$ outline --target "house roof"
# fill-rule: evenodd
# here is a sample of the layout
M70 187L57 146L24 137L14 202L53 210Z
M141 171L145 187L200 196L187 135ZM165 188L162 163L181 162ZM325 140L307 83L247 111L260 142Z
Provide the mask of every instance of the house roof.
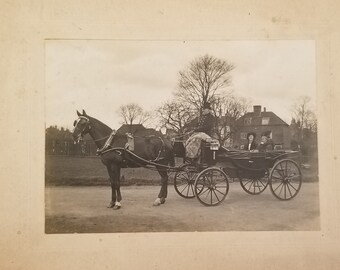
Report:
M240 126L262 126L262 119L266 117L270 118L269 119L267 126L273 126L282 125L289 126L289 125L274 113L269 111L265 111L267 112L260 112L260 114L253 112L246 113L246 114L239 118L236 122L237 125ZM251 118L251 123L247 124L245 124L245 119L247 118Z
M117 130L117 134L122 134L131 133L133 134L139 131L143 131L147 129L141 124L134 124L130 125L126 124L124 124Z
M126 124L124 124L117 130L117 134L124 135L127 133L131 133L134 135L138 134L140 136L159 135L159 132L154 129L150 128L146 128L141 124L134 124L130 125Z

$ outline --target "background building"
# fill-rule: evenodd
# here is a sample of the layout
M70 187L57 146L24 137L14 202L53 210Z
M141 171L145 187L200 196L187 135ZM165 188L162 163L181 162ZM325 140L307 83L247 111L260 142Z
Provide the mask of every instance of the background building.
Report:
M260 142L261 134L265 132L270 132L270 136L274 142L275 146L275 149L289 149L291 145L291 137L289 125L274 113L266 110L265 106L262 112L262 108L259 104L253 107L253 112L247 113L241 117L236 121L235 127L235 131L233 141L233 147L238 148L242 148L247 142L247 135L250 131L256 134L256 142L259 143Z

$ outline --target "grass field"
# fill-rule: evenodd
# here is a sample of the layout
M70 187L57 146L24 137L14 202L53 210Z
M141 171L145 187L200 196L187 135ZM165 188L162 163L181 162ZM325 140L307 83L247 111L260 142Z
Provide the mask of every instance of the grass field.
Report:
M101 162L99 157L79 157L57 156L46 156L45 171L45 181L46 185L53 185L57 186L64 185L84 185L88 186L95 185L109 185L108 174L105 166ZM122 185L159 185L160 177L156 171L148 170L144 168L130 168L128 169L122 169L121 174L123 176Z
M73 186L82 185L86 186L109 185L109 180L106 168L101 162L99 157L80 157L58 156L48 156L47 154L45 165L45 181L46 185L59 186ZM121 182L121 186L132 185L159 185L160 181L160 175L155 171L143 168L129 168L127 169L122 169L121 174L123 178ZM302 169L303 179L304 182L311 182L318 181L317 173L310 169L308 170ZM173 183L173 174L169 176L169 184Z

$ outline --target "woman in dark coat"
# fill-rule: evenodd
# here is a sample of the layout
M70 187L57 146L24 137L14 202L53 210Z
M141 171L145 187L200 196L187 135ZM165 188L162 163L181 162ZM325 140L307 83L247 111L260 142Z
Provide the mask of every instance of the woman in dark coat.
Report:
M257 143L255 142L256 134L251 132L252 133L248 133L247 136L248 143L244 146L244 150L253 150L257 149Z
M274 143L272 139L270 137L270 131L268 131L263 133L261 138L261 142L258 149L259 149L260 152L271 151L269 150L274 150Z

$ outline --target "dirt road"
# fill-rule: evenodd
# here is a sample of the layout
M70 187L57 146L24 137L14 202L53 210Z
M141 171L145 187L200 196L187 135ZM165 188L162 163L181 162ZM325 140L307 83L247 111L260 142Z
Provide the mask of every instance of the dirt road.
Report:
M160 232L203 231L263 231L320 230L318 183L304 183L298 196L290 201L279 201L271 193L269 187L260 196L249 195L242 190L238 182L230 184L229 194L226 199L221 205L214 207L206 207L199 203L197 199L183 199L174 190L173 186L169 186L169 195L165 204L158 207L151 206L160 189L155 186L136 186L122 187L123 200L121 209L117 211L107 208L110 198L110 187L46 187L45 196L46 200L45 205L46 222L45 227L46 233L101 233L124 232Z

